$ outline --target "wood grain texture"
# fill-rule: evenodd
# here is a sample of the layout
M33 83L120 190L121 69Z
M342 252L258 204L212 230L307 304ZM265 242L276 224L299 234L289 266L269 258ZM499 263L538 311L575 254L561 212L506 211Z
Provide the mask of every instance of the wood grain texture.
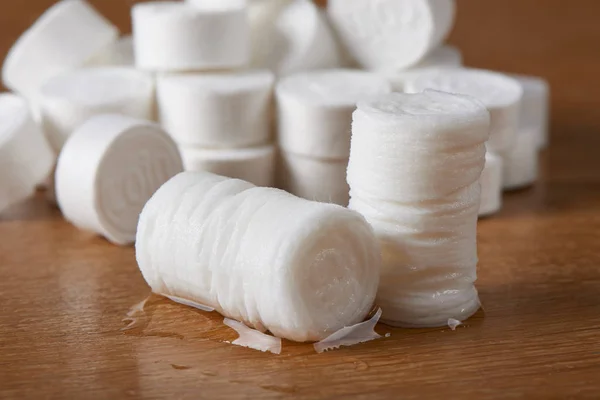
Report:
M543 156L543 179L535 188L507 195L505 209L495 218L481 221L479 234L480 264L479 290L486 309L454 332L448 329L404 330L379 326L380 333L391 332L390 338L320 355L314 354L310 346L285 343L281 357L224 344L236 336L221 324L222 318L152 298L133 330L121 331L128 324L122 321L130 307L146 297L149 291L138 272L132 248L117 248L103 240L77 231L39 196L0 215L0 398L94 398L201 399L230 398L379 398L432 399L436 398L489 399L513 398L532 399L600 398L600 156L600 101L598 79L600 68L600 5L597 0L459 0L459 17L451 41L463 49L468 65L540 75L550 80L553 92L553 125L552 146ZM0 0L0 58L5 54L11 42L54 0L30 0L23 2ZM93 4L127 31L127 0L93 0Z

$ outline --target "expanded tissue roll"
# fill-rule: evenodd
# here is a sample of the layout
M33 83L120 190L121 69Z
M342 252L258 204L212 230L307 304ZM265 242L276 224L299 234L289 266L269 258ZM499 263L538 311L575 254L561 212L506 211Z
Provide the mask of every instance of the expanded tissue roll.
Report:
M271 187L274 185L275 162L275 145L266 145L257 147L238 149L203 149L181 146L180 150L184 163L185 171L204 171L231 178L239 179L250 182L258 186Z
M0 94L0 213L6 208L25 199L34 193L37 184L47 178L54 164L55 156L41 131L33 121L27 101L22 97L11 94Z
M54 149L59 152L65 142L75 129L88 119L99 114L116 113L142 119L152 120L154 107L154 80L150 74L125 67L99 67L75 70L58 76L48 81L41 89L39 97L40 101L43 127L48 138Z
M3 83L9 88L31 99L35 99L38 89L49 79L59 74L82 66L117 39L119 32L111 23L102 16L88 3L82 0L61 0L51 7L18 39L11 49L5 61L2 72Z
M144 277L154 292L188 299L213 307L225 316L241 321L259 330L268 330L276 336L296 341L317 341L342 328L362 321L371 310L379 279L380 251L371 228L359 214L338 206L306 201L276 189L258 188L246 182L228 179L207 173L182 173L163 185L148 203L141 214L136 245L137 260Z
M452 93L469 95L481 101L489 110L491 118L490 139L488 145L491 151L498 152L506 151L514 144L518 127L521 103L523 95L523 89L517 80L505 75L485 70L448 68L449 69L437 69L425 74L421 74L405 82L405 93L417 93L427 89L432 89Z
M449 34L454 21L455 5L453 0L329 0L327 10L333 25L346 48L353 58L364 67L370 69L400 69L409 67L418 63L432 50L439 46Z
M278 111L278 134L280 147L288 152L306 156L331 160L347 160L349 156L352 115L358 101L391 92L391 85L383 78L371 73L355 70L335 69L333 70L313 71L289 76L281 80L277 86L276 92Z
M159 75L157 83L157 98L160 120L165 128L179 144L209 148L237 148L264 144L270 142L273 105L272 90L275 78L271 72L264 70L231 73L193 74L171 74Z
M481 185L481 203L479 213L479 217L489 216L500 211L502 204L503 178L503 158L496 154L487 151L486 156L486 163L480 179Z

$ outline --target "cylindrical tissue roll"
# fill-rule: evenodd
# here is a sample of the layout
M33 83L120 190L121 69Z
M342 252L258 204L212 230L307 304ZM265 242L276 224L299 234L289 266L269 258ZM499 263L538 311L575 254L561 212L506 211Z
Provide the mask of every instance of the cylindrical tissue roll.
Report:
M469 95L483 102L491 114L491 129L488 147L492 152L502 153L512 147L515 142L518 128L523 89L517 80L505 75L489 71L473 69L453 69L449 68L432 70L425 74L420 74L416 77L407 81L404 88L407 93L417 93L427 89L432 89L452 93Z
M503 160L501 156L491 152L486 152L485 167L481 175L480 181L481 185L481 199L479 213L480 218L492 215L500 211L502 206L503 176Z
M261 69L269 69L279 76L283 76L298 72L308 70L340 67L341 57L335 37L324 16L313 2L309 0L255 0L249 3L249 11L252 47L251 67Z
M520 189L534 184L538 177L538 131L535 129L522 129L518 132L516 144L508 151L502 154L504 159L503 170L503 189L510 190Z
M149 122L115 114L107 114L93 117L78 128L66 143L59 157L56 173L56 193L59 206L65 218L79 228L100 234L115 244L126 245L131 243L135 240L138 217L145 203L164 182L183 170L182 160L175 144L171 139L159 126Z
M184 71L235 68L244 66L248 63L250 50L249 27L245 0L211 1L205 0L186 3L174 1L150 2L135 4L132 9L132 21L136 64L139 68L155 71Z
M549 141L550 103L550 88L548 82L542 78L530 76L517 75L513 78L517 79L524 89L520 119L520 129L533 130L536 137L537 148L541 149L547 147Z
M259 70L225 74L166 74L158 77L157 86L157 98L160 121L165 128L180 145L198 146L208 148L236 148L252 146L268 143L271 139L273 74L265 70Z
M269 187L274 186L275 159L275 145L266 145L266 146L238 149L201 149L184 146L179 147L183 159L185 170L194 172L199 171L204 171L223 176L247 181L258 186Z
M419 327L445 326L450 318L465 320L479 309L478 295L474 286L477 262L477 219L480 203L480 177L485 161L485 142L488 138L490 116L484 105L471 97L427 90L418 94L390 94L372 101L360 103L354 115L352 145L347 177L351 190L350 208L363 214L373 227L382 245L383 263L377 302L383 309L383 320L394 326Z
M84 0L62 0L47 10L19 39L12 47L5 61L2 73L4 84L9 88L31 99L35 99L38 89L50 78L83 65L116 40L120 32Z
M155 293L182 298L211 307L227 317L238 320L260 331L269 331L279 337L301 342L321 340L340 329L363 321L371 309L379 281L380 251L371 227L359 214L339 206L307 201L276 189L256 187L249 183L202 172L187 172L177 176L162 186L146 205L140 217L136 245L137 260L145 279Z
M12 205L24 200L33 194L38 183L44 180L50 173L55 161L55 156L41 131L34 122L29 110L29 106L26 100L16 95L10 94L0 94L0 212Z
M134 50L133 37L130 35L126 35L110 45L93 57L94 58L87 63L88 66L122 66L133 67L135 64Z
M449 33L454 21L455 7L454 0L329 0L327 10L334 27L349 53L364 67L370 69L387 70L407 68L418 63L430 52L442 43Z
M337 69L308 72L290 76L281 80L277 86L276 92L278 112L278 131L280 147L288 152L301 155L332 160L347 160L349 156L352 115L358 101L391 92L391 85L382 77L365 71Z
M297 196L314 201L337 204L346 207L349 201L349 188L346 179L346 171L349 160L326 160L313 158L280 151L279 153L276 177L278 187Z
M125 67L100 67L96 68L81 69L65 73L50 80L41 89L39 95L44 130L53 148L58 152L75 129L92 116L101 114L116 113L142 119L152 119L154 110L154 80L150 74Z

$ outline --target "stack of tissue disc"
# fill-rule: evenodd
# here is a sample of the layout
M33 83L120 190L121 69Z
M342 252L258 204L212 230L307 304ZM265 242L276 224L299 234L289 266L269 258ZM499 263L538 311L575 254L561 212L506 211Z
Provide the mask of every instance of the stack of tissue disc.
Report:
M391 325L410 327L429 327L446 325L449 318L465 320L479 309L478 295L475 287L477 259L476 229L480 200L479 179L485 163L485 143L488 139L490 116L484 105L474 98L429 90L418 94L391 94L360 103L353 117L351 154L348 169L348 180L351 190L350 208L363 214L372 225L382 245L383 262L377 302L383 309L383 319Z

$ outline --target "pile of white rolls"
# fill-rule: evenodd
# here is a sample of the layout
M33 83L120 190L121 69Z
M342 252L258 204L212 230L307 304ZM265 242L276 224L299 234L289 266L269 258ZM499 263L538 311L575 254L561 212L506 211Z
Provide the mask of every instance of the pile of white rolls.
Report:
M176 176L160 188L145 207L140 217L136 245L137 260L145 279L155 293L175 296L208 306L259 331L269 331L276 336L300 342L320 340L345 327L362 322L372 309L379 281L380 250L372 229L361 215L342 207L303 200L277 189L256 187L250 183L202 172L187 172Z
M429 327L446 325L450 318L465 320L479 309L479 299L475 287L477 259L477 220L480 203L480 188L479 179L485 163L485 144L489 134L490 116L485 106L474 98L434 91L426 91L418 94L402 94L396 93L359 103L354 115L352 130L352 144L348 173L348 180L351 190L350 208L363 214L373 227L381 243L383 260L377 303L383 310L383 320L390 325L409 327Z

